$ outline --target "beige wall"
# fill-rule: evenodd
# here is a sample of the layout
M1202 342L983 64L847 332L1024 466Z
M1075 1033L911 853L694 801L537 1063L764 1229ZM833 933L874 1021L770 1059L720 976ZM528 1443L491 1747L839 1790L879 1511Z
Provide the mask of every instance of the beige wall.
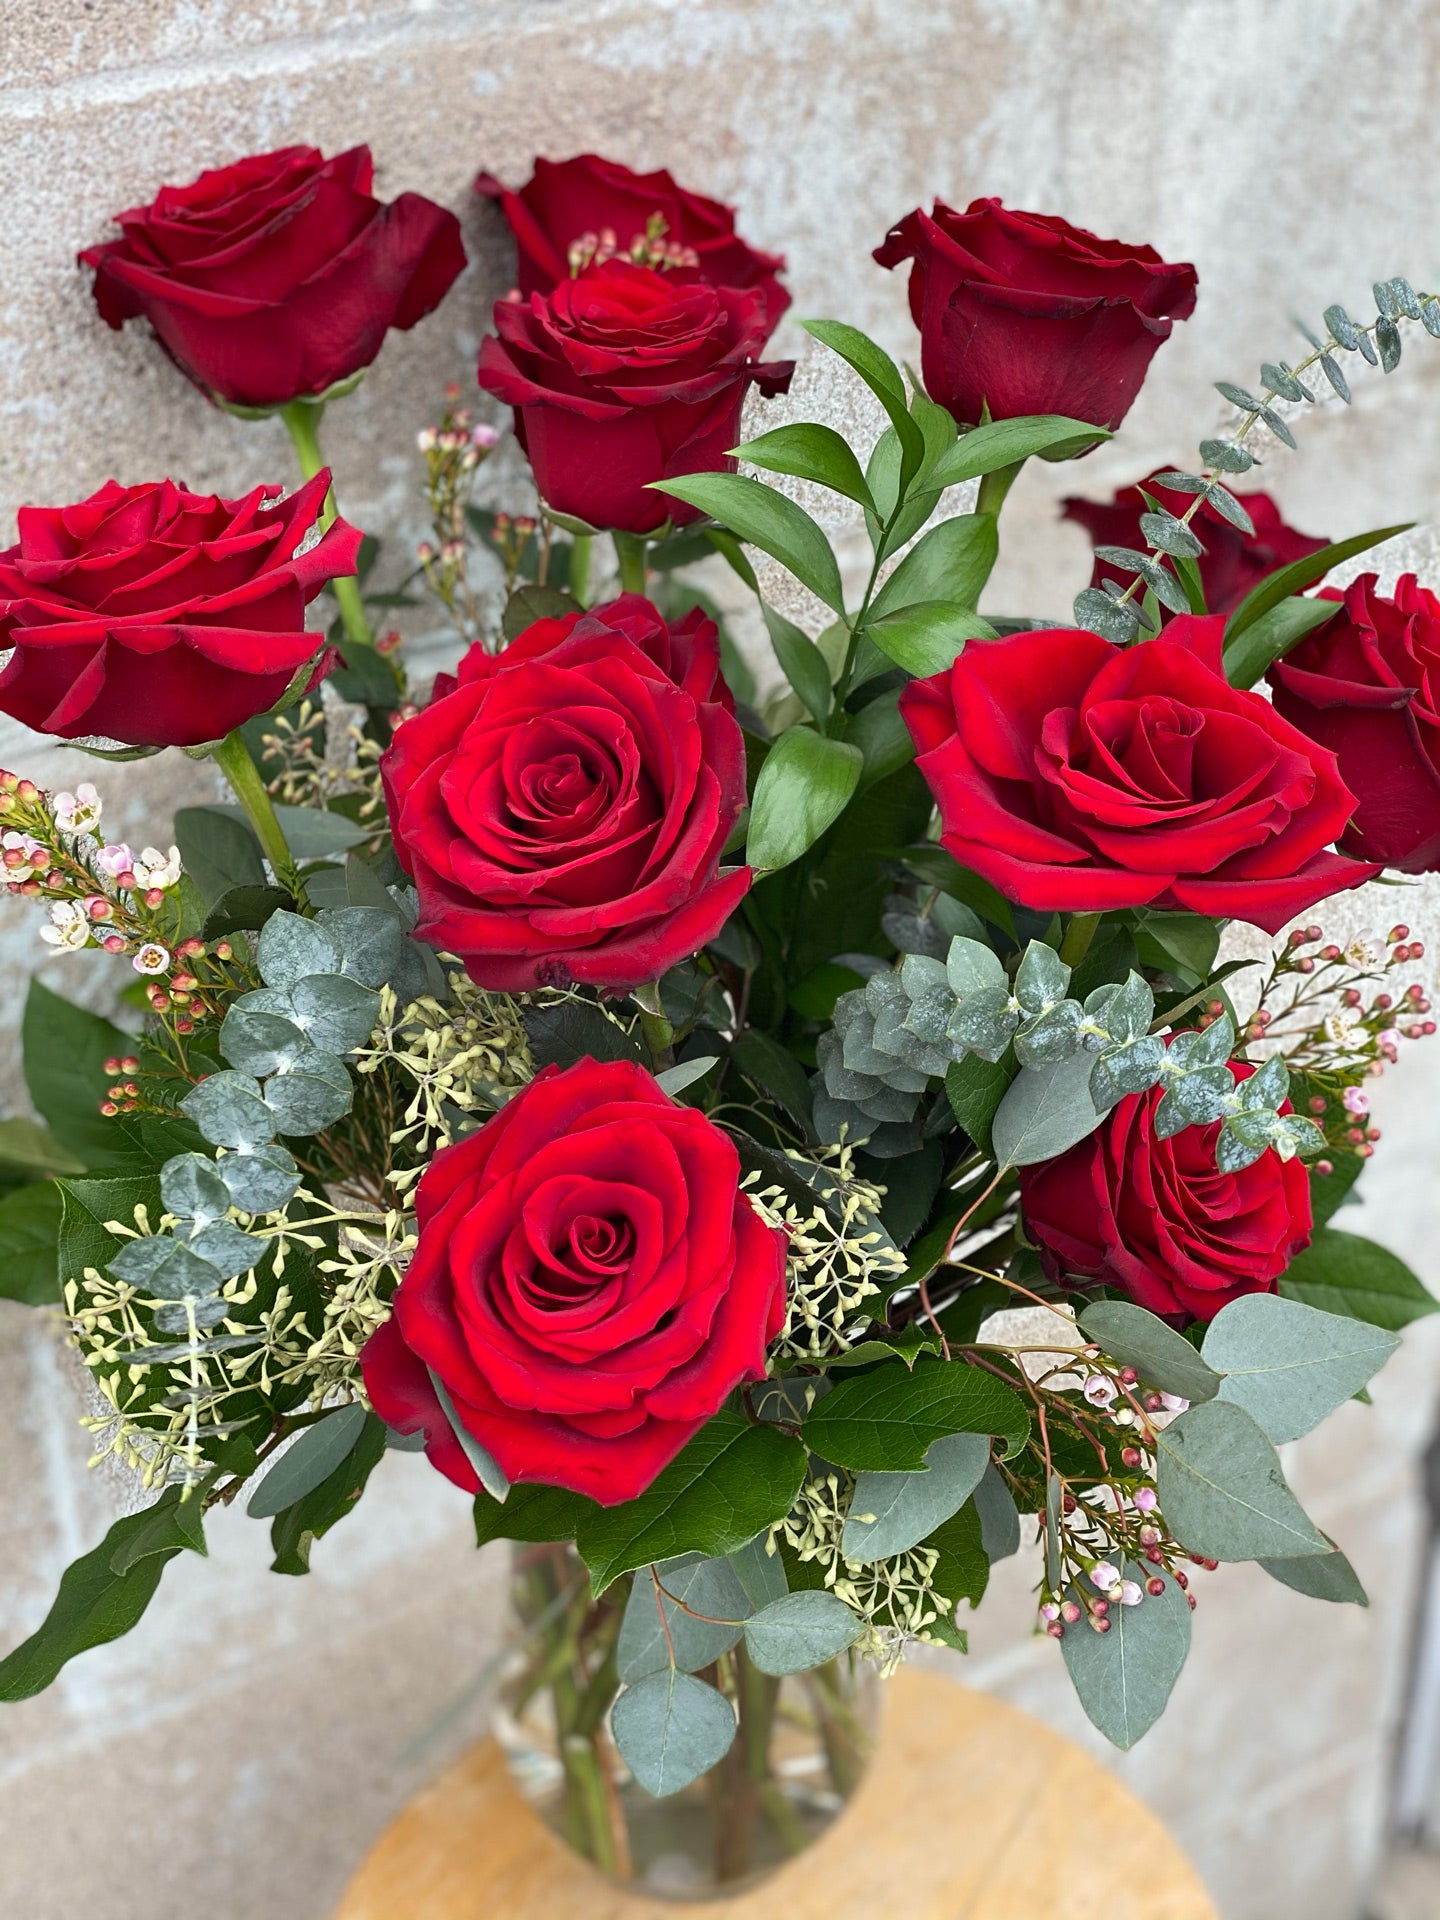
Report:
M1220 418L1212 378L1252 379L1259 359L1293 351L1286 314L1362 300L1378 275L1440 281L1440 137L1433 129L1440 19L1427 0L973 0L683 0L430 0L6 0L0 8L0 176L5 238L0 314L0 511L167 473L234 492L291 470L280 428L239 424L206 408L142 335L103 329L72 257L106 232L106 215L205 165L286 141L372 142L384 192L418 188L460 210L474 266L437 316L392 343L327 434L348 514L386 537L392 567L419 533L414 438L449 378L468 379L487 306L510 274L499 218L467 192L480 165L518 182L533 155L597 148L739 202L748 236L789 253L797 311L841 314L913 355L901 284L867 259L889 221L925 196L994 193L1197 261L1201 306L1162 353L1120 444L1074 469L1028 473L1012 500L995 605L1059 614L1086 572L1084 540L1052 524L1053 498L1074 486L1098 493L1188 452ZM321 1917L372 1833L454 1744L484 1724L474 1705L417 1760L402 1752L474 1674L491 1642L499 1561L465 1546L466 1503L416 1458L389 1457L360 1516L318 1546L309 1580L267 1575L264 1530L232 1514L217 1524L211 1563L183 1557L139 1631L76 1665L46 1698L0 1712L0 1920ZM1195 1652L1165 1723L1121 1768L1193 1850L1230 1920L1354 1920L1376 1855L1419 1533L1413 1464L1433 1421L1439 1338L1422 1328L1379 1384L1374 1411L1353 1407L1300 1448L1296 1473L1318 1519L1349 1546L1376 1600L1368 1614L1308 1605L1249 1569L1204 1583ZM85 1471L72 1375L43 1320L0 1304L0 1645L32 1628L64 1563L99 1537L117 1493ZM1306 420L1305 457L1279 456L1266 472L1298 525L1332 535L1398 518L1440 519L1440 343L1418 341L1392 380L1361 376L1352 415L1332 406ZM1435 1070L1417 1058L1383 1087L1369 1224L1440 1284L1434 1256ZM1028 1568L1009 1565L976 1624L969 1678L1084 1736L1053 1649L1028 1640ZM101 774L132 838L159 834L179 792L204 793L209 774L178 758ZM12 1029L24 974L39 958L33 923L13 904L0 919L0 1023ZM0 724L0 760L57 785L94 769ZM813 364L801 387L831 416L850 417L854 397ZM51 984L103 996L110 976L52 961ZM1440 941L1434 888L1406 916ZM934 1788L963 1806L964 1780Z

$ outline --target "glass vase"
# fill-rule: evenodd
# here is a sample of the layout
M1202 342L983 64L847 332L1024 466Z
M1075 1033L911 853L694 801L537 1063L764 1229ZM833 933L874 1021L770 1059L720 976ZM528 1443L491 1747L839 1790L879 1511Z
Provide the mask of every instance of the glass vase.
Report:
M614 1652L630 1584L619 1580L598 1602L591 1597L584 1565L569 1545L516 1545L512 1573L511 1644L503 1665L494 1726L519 1792L540 1818L570 1846L620 1883L670 1898L712 1898L746 1889L815 1842L841 1813L863 1776L873 1744L878 1688L873 1667L850 1652L806 1673L776 1679L758 1671L739 1644L699 1676L721 1689L736 1710L737 1734L728 1754L713 1769L673 1796L657 1800L632 1779L609 1734L609 1712L619 1688Z

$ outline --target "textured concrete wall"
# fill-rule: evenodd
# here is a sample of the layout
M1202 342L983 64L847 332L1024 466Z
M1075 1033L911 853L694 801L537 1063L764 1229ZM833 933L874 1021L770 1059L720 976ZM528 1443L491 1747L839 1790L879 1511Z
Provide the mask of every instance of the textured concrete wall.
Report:
M117 337L101 326L73 258L116 210L240 153L293 141L373 143L383 192L418 188L460 210L474 265L438 315L388 345L376 370L326 426L347 513L385 537L392 569L420 532L413 438L450 378L469 379L489 300L508 283L510 254L497 216L467 192L479 166L518 182L533 156L597 148L739 202L748 236L789 253L797 311L842 314L913 356L901 284L867 259L889 221L936 190L956 201L987 192L1197 261L1201 307L1162 352L1120 443L1074 469L1028 472L1010 503L994 605L1059 614L1087 570L1084 538L1052 520L1060 492L1108 490L1188 451L1221 417L1210 383L1294 350L1286 315L1363 298L1379 274L1440 280L1440 137L1433 125L1440 23L1428 1L1301 0L828 0L528 0L8 0L0 10L0 169L7 219L0 325L0 511L167 473L234 492L291 470L280 428L237 423L206 408L136 327ZM232 1514L215 1526L211 1563L183 1557L139 1631L76 1665L52 1693L0 1716L0 1915L17 1920L321 1917L373 1832L453 1746L483 1725L483 1705L466 1705L417 1757L405 1750L467 1687L491 1646L501 1559L467 1549L465 1501L414 1457L389 1457L359 1518L322 1543L306 1581L266 1574L265 1531ZM1368 1614L1314 1607L1244 1568L1203 1583L1195 1652L1167 1720L1122 1768L1197 1856L1228 1920L1354 1920L1378 1849L1419 1532L1414 1463L1433 1421L1439 1338L1421 1328L1378 1386L1375 1409L1351 1408L1297 1450L1296 1475L1319 1520L1347 1543L1376 1600ZM0 1304L0 1645L34 1626L64 1564L104 1529L116 1489L85 1472L73 1374L43 1320ZM1278 454L1266 472L1297 525L1333 535L1399 518L1440 521L1440 346L1418 341L1393 379L1360 378L1353 414L1329 406L1307 419L1303 459ZM1368 1224L1440 1283L1434 1259L1435 1073L1417 1058L1384 1084ZM1029 1641L1029 1566L1008 1565L977 1622L968 1676L1087 1738L1052 1649ZM205 794L209 774L178 759L102 773L130 838L157 834L180 793ZM0 923L0 1025L11 1026L38 944L17 903ZM92 772L68 753L0 726L0 760L56 785ZM813 362L800 386L828 416L854 418L855 397ZM97 967L49 962L51 984L102 996L111 982ZM1440 938L1433 892L1406 917ZM1396 911L1388 894L1363 911L1382 927Z

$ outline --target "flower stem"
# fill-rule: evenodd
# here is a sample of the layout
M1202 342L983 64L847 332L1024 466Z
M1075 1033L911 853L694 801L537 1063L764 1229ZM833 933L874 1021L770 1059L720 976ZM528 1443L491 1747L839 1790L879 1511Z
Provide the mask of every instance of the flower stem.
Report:
M237 729L225 737L213 750L213 755L249 819L279 884L292 895L302 912L308 912L310 906L304 881L286 840L269 793L241 732Z
M582 607L588 605L588 597L591 566L592 535L574 534L569 558L568 581L570 593Z
M311 480L326 464L317 433L325 405L295 399L279 411L290 434L304 477ZM374 649L375 637L365 613L359 582L354 576L340 576L329 581L329 590L336 601L347 637L352 643ZM333 481L327 493L318 525L323 533L339 515Z
M646 542L645 537L616 530L611 533L617 557L622 592L644 595L647 587L648 571L646 560Z

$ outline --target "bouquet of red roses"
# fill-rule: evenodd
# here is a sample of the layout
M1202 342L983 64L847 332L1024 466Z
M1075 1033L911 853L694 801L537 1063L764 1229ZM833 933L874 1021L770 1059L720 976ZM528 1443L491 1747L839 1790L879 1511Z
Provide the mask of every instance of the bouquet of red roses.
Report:
M1302 1594L1364 1600L1344 1553L1300 1509L1275 1451L1361 1391L1430 1296L1390 1253L1329 1223L1374 1149L1366 1083L1431 1023L1407 927L1340 945L1305 920L1331 894L1440 861L1440 604L1412 580L1309 593L1332 567L1396 529L1330 544L1291 532L1266 495L1230 489L1325 383L1347 400L1342 352L1394 367L1407 324L1440 334L1440 301L1385 281L1368 325L1332 307L1301 363L1264 366L1259 394L1222 384L1232 427L1107 509L1069 503L1103 541L1069 629L980 612L1006 494L1028 460L1078 458L1117 430L1158 347L1195 304L1193 269L988 200L906 216L875 255L909 265L921 378L846 324L804 322L884 423L869 445L799 420L741 439L746 399L784 391L791 367L762 357L787 304L780 260L747 245L724 206L594 157L550 165L501 201L520 260L478 364L533 467L538 511L481 510L472 489L498 435L458 403L419 437L434 531L412 576L449 610L458 656L422 698L374 627L373 548L338 516L317 438L324 407L443 296L464 262L453 217L414 196L378 203L367 157L288 149L165 191L87 255L104 318L147 317L164 349L217 405L284 416L307 478L292 496L199 497L170 479L21 511L18 543L0 555L0 710L114 760L175 747L213 757L234 799L182 810L154 848L108 843L99 794L0 775L8 890L43 903L54 949L103 948L136 974L117 1025L32 985L24 1060L37 1123L3 1122L5 1291L62 1307L99 1399L91 1427L153 1496L66 1573L50 1616L0 1664L0 1698L35 1693L74 1655L135 1625L172 1557L203 1549L206 1515L239 1499L272 1527L276 1572L305 1574L315 1542L353 1511L386 1447L417 1448L472 1498L478 1540L514 1539L527 1629L511 1720L547 1699L566 1831L600 1862L627 1862L626 1795L675 1793L736 1755L735 1802L797 1845L796 1786L770 1758L799 1673L842 1796L864 1748L856 1676L920 1641L959 1647L992 1565L1038 1534L1037 1609L1097 1727L1129 1746L1159 1715L1188 1651L1198 1569L1249 1558ZM755 603L768 657L746 659L694 569L728 565ZM804 504L823 488L860 510L871 552L854 579ZM1265 966L1221 942L1231 921L1287 936ZM328 634L306 620L327 583L338 613Z

